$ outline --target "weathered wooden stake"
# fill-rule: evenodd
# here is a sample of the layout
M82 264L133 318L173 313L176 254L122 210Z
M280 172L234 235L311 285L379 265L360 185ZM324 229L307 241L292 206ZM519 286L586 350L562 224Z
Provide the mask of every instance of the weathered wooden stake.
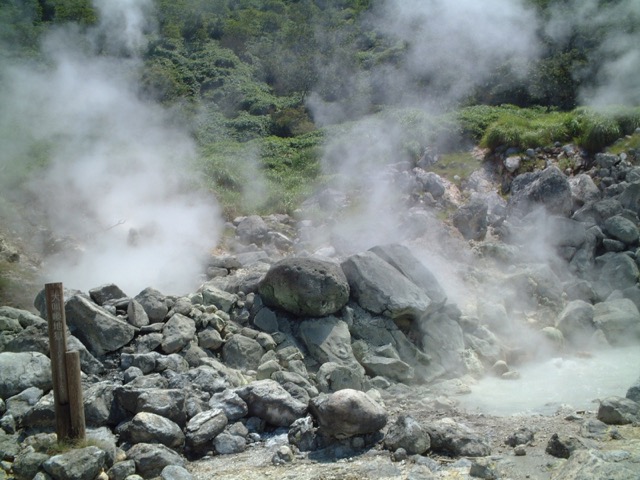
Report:
M71 426L67 376L65 355L66 351L66 324L62 283L51 283L45 285L45 292L48 322L48 328L54 399L56 422L56 430L58 443L70 438Z
M80 355L78 351L71 351L66 353L66 362L69 402L70 411L71 415L70 420L70 437L75 440L85 440L86 436L85 416L84 412L83 395L81 381L81 370Z
M81 369L79 351L67 352L66 341L66 322L62 283L51 283L45 285L45 293L47 310L50 353L56 421L56 431L59 443L68 439L79 440L84 440L86 435L85 419L81 381Z

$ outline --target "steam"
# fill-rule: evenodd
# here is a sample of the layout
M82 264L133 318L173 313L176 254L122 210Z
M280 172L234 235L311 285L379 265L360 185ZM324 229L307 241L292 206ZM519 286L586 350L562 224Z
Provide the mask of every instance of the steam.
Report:
M595 70L596 83L583 88L580 93L580 102L584 105L599 107L615 104L628 105L640 105L640 86L637 81L637 73L640 69L640 53L637 48L640 41L640 31L637 27L640 21L640 4L635 0L624 0L603 3L596 0L573 0L555 8L546 27L546 33L556 40L567 42L575 41L571 36L580 31L586 31L591 36L600 37L589 61L588 68ZM577 70L573 73L579 78L582 72ZM603 27L607 27L605 35L599 32L604 32Z
M42 223L43 230L53 232L43 245L58 254L46 260L44 281L62 281L68 287L86 290L105 283L115 283L132 296L149 285L169 293L185 293L197 285L203 258L218 239L221 224L215 200L198 191L194 180L186 174L195 155L194 144L187 134L171 125L168 113L159 107L141 100L137 94L136 73L149 24L146 19L151 7L150 0L96 1L100 15L98 24L83 34L73 27L57 30L43 41L43 54L50 66L46 68L16 64L5 69L0 97L0 124L7 155L3 156L3 167L12 168L25 161L35 145L46 149L49 163L45 171L30 175L17 194L28 207L25 212L32 223ZM67 238L72 248L60 248L56 238Z

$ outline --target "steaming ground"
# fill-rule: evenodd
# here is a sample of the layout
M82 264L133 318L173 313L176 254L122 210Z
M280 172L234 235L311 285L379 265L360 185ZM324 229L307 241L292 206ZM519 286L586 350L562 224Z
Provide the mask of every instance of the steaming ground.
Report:
M552 415L561 407L576 410L597 410L597 400L611 396L625 396L627 390L638 377L638 365L640 365L640 347L635 346L594 351L588 356L558 356L539 362L524 365L517 369L522 377L514 380L505 380L497 377L487 376L471 387L471 391L469 395L459 397L460 405L470 411L501 416L520 414L537 414Z

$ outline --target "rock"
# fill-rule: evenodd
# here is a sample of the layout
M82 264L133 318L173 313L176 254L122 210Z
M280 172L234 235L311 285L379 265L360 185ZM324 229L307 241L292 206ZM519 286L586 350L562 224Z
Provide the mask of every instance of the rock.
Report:
M627 391L625 397L635 402L640 403L640 377Z
M505 440L505 444L512 447L515 447L519 445L525 445L529 444L533 442L535 437L534 432L530 429L526 427L521 427L516 431L508 436Z
M529 172L517 176L511 183L511 195L508 202L509 215L516 215L523 216L542 205L551 214L567 217L571 214L572 202L571 188L566 177L557 167L553 166L547 168L540 172Z
M96 478L100 472L106 465L106 453L98 447L92 446L83 448L70 450L69 452L53 456L44 462L42 466L45 472L55 479L60 480L83 480Z
M147 313L150 323L164 322L166 316L169 310L166 297L160 292L152 288L146 288L135 297L134 299L141 304L145 312Z
M384 446L389 450L394 451L402 447L408 455L423 455L430 447L430 438L428 434L415 419L408 415L400 415L396 420L389 428L384 438Z
M594 306L594 323L597 328L603 332L608 342L612 345L627 345L637 342L640 337L640 314L634 303L630 299L623 298L621 299L614 299L599 303Z
M487 441L474 432L465 425L456 422L450 418L445 418L424 426L431 439L431 449L433 452L456 457L460 456L475 457L484 457L491 454L490 447Z
M573 300L566 305L556 321L556 326L562 333L567 341L575 346L586 346L589 342L596 329L594 322L594 310L593 305L582 300Z
M128 459L134 460L136 467L136 471L144 478L151 478L159 476L165 467L171 465L176 465L184 468L186 465L184 458L174 451L163 445L157 444L140 443L131 447L126 453Z
M377 432L385 426L387 421L387 414L383 408L364 392L350 389L345 389L329 394L322 394L310 401L309 408L311 414L316 418L320 430L327 435L338 439Z
M313 425L313 418L309 415L293 422L288 431L288 440L290 444L295 446L302 452L313 451L317 449L318 445L317 429Z
M107 472L107 474L110 480L124 480L131 475L134 475L136 467L134 460L126 460L115 463Z
M573 452L579 449L585 448L583 442L576 437L561 437L556 433L554 433L548 442L545 451L550 455L559 458L569 458Z
M203 305L212 305L224 312L229 313L238 300L238 296L235 293L231 293L216 287L209 282L202 286L199 290L203 297Z
M597 419L608 425L622 425L640 421L640 404L628 398L614 396L601 399L597 414Z
M584 173L582 173L569 178L568 181L570 186L574 209L577 209L586 204L592 203L600 199L601 193L597 186L591 177Z
M349 284L339 264L325 259L314 257L289 257L278 262L271 267L259 287L259 292L266 305L281 309L296 315L311 317L321 317L333 314L342 308L347 302L349 298Z
M208 404L211 410L221 409L229 421L235 421L247 416L248 412L247 404L234 391L227 389L226 390L213 394Z
M121 436L131 443L159 443L173 449L179 449L185 442L185 437L180 428L176 423L166 418L156 414L147 412L138 412L130 422L119 428L119 432Z
M12 472L17 480L32 480L38 472L43 462L49 460L50 456L45 453L35 451L33 447L29 446L22 449L18 455L15 458L12 464Z
M366 354L360 361L368 375L372 377L379 376L398 382L402 382L406 383L412 381L415 375L414 369L408 364L401 360L397 354L391 357L380 355L376 355L375 352Z
M117 285L113 284L106 284L89 290L90 297L97 305L102 306L106 303L110 301L119 300L128 297Z
M255 244L259 246L264 244L268 238L269 229L265 221L259 215L251 215L241 219L237 225L236 230L236 236L239 241L244 244Z
M347 389L362 390L365 381L363 369L359 368L355 369L349 366L339 364L331 362L325 362L319 369L316 375L316 379L319 391L326 393L335 392L339 390Z
M426 292L432 303L432 310L438 310L447 302L447 297L444 290L433 273L416 257L411 252L408 247L398 244L389 244L373 247L370 250L396 269L416 285Z
M422 289L408 279L392 266L374 253L369 251L351 256L341 264L348 280L353 297L361 307L375 314L382 314L395 320L408 318L412 320L420 318L425 313L431 310L432 301Z
M193 477L186 468L176 465L167 465L162 471L160 476L161 480L193 480Z
M261 345L255 340L240 334L235 334L227 338L222 350L222 357L226 365L232 368L244 371L252 370L256 370L260 364L260 361L265 352Z
M596 280L594 284L598 297L602 300L606 298L615 290L623 290L635 286L639 277L639 270L637 264L627 255L623 253L616 253L610 252L601 256L596 259L596 265L597 271L593 273Z
M300 325L299 334L314 360L315 358L320 364L331 362L347 366L351 368L362 369L354 356L351 346L351 338L348 326L345 322L334 317L328 317L303 321Z
M71 333L81 341L92 354L99 358L108 353L113 352L128 344L134 338L135 328L131 325L108 312L80 295L74 295L66 301L65 306L66 321Z
M488 205L483 199L475 194L470 201L456 210L452 217L453 224L466 240L470 240L479 241L484 239L486 235L488 223L487 219Z
M149 325L150 321L148 316L141 303L134 299L130 299L127 309L127 321L136 328L140 328Z
M469 470L469 476L476 478L481 478L487 480L494 480L500 478L499 476L494 462L489 459L476 459L472 461L471 466Z
M35 387L48 392L52 387L51 364L49 358L40 353L34 352L25 352L21 353L7 352L0 352L0 398L8 398L18 394L29 387Z
M581 449L573 452L567 461L560 465L559 469L554 471L551 478L553 480L599 480L603 479L614 480L626 480L637 477L638 465L640 462L640 455L618 450L610 451L605 451L590 449Z
M178 352L187 345L195 338L196 330L196 326L194 320L176 312L165 324L162 330L163 337L161 345L163 352L169 354Z
M421 320L420 325L420 329L423 333L422 338L422 348L433 356L434 360L444 367L449 372L456 372L461 369L463 352L465 348L463 332L459 324L448 316L444 311L436 312Z
M226 432L222 432L214 438L214 447L217 454L224 455L235 454L245 451L247 442L245 438L241 436L231 434Z
M213 409L207 410L196 415L190 419L185 429L186 445L191 452L198 453L204 453L213 447L213 439L222 432L229 422L222 409Z
M604 228L606 233L613 238L621 241L626 244L633 244L637 243L639 236L638 228L635 223L621 215L615 215L615 216L608 218L604 221Z
M259 417L271 425L278 426L288 427L297 419L305 416L307 411L307 405L295 399L279 384L273 380L267 379L256 381L235 391L248 405L249 415Z

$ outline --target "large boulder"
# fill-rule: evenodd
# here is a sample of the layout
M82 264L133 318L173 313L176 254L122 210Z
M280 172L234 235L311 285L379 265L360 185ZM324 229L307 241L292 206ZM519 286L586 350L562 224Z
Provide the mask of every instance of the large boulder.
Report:
M420 318L423 314L433 309L431 300L425 291L406 277L402 273L373 252L369 251L351 256L341 264L350 285L352 296L362 308L376 314L382 314L395 320Z
M556 166L551 166L540 172L529 172L516 176L511 185L511 194L508 204L508 210L510 215L522 216L542 205L549 213L567 217L571 214L572 206L572 194L570 185L566 176Z
M100 307L81 295L73 295L65 304L66 323L71 333L81 341L94 356L101 357L108 353L113 352L128 344L133 339L136 328Z
M370 250L395 268L407 278L420 288L423 289L432 302L431 309L438 309L446 303L447 297L445 292L435 276L411 251L408 247L399 244L378 245L370 249Z
M320 430L327 435L338 439L377 432L385 426L387 421L387 414L384 408L377 403L364 392L351 389L344 389L330 394L322 394L310 401L309 408L310 412L317 420Z
M52 456L42 464L43 469L54 479L74 480L89 479L96 478L101 471L106 465L107 454L101 449L95 446L89 446L84 448L74 449L62 454Z
M265 379L257 381L236 390L237 395L245 401L248 407L249 415L259 417L271 425L288 427L296 420L305 416L307 411L307 405L293 398L290 393L274 380Z
M332 362L354 368L361 369L353 353L351 345L351 337L347 324L343 321L331 316L319 319L312 319L303 321L300 326L299 335L307 347L311 355L321 364L328 362Z
M35 387L46 391L51 389L52 383L51 364L49 358L41 353L35 352L0 352L0 398L5 399L15 395L30 387Z
M320 317L333 314L342 308L347 302L349 298L349 284L339 264L328 260L314 257L288 257L278 262L271 267L259 286L259 292L266 304L270 306L282 309L295 315L314 317Z
M636 306L631 300L624 298L614 299L599 303L594 306L594 316L593 321L596 327L603 332L608 342L613 345L626 345L638 342L640 339L640 314Z

